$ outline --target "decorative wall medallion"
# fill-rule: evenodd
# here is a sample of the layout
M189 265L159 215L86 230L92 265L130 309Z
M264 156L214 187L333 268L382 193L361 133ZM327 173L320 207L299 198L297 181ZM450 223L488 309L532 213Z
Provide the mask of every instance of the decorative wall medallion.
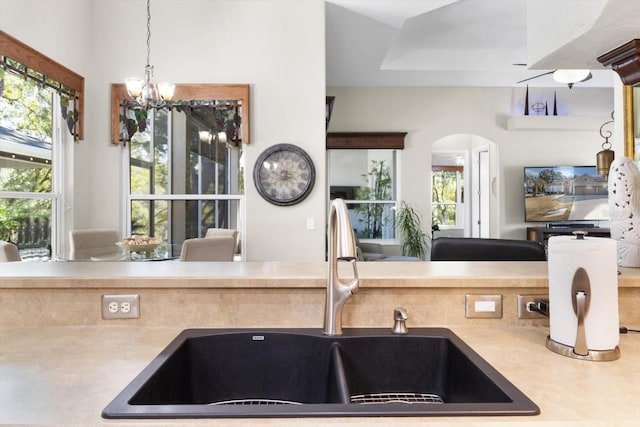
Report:
M297 204L306 198L313 188L315 180L315 170L313 162L307 153L299 147L289 144L278 144L266 149L258 158L254 167L253 176L255 185L260 195L266 200L275 205L286 206Z

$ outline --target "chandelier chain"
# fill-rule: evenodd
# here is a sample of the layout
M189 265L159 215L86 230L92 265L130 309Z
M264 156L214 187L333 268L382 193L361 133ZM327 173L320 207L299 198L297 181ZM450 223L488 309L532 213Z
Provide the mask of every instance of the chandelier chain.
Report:
M126 80L128 94L133 98L135 103L145 108L161 108L172 100L175 88L175 85L170 83L161 83L156 85L154 81L154 68L151 64L151 19L150 0L147 0L147 37L146 41L147 53L144 80L136 78L131 78Z
M150 66L151 62L150 60L151 46L151 21L150 4L150 0L147 0L147 66Z

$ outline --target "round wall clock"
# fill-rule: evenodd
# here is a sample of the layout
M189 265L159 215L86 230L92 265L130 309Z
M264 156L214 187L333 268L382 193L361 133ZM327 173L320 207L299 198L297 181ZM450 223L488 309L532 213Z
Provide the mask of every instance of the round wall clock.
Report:
M285 206L297 204L306 198L313 188L315 180L315 170L313 162L307 153L299 147L289 144L277 144L266 149L258 158L254 167L253 175L255 185L260 195L266 200L275 205Z

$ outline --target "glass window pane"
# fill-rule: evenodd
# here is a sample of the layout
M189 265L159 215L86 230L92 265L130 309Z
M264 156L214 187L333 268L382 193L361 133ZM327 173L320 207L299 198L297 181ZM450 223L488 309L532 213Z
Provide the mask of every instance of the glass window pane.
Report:
M150 110L145 135L135 135L140 140L132 140L129 163L131 195L141 194L150 195L168 195L172 200L132 200L130 226L133 233L158 237L170 243L170 249L178 253L184 239L205 236L207 228L227 228L239 230L239 200L183 200L182 196L188 195L237 194L240 183L240 169L241 147L235 147L227 136L231 134L236 137L235 132L224 132L222 126L227 120L218 120L221 113L229 109L207 106L190 105L177 107L170 110Z
M19 134L35 138L40 141L51 144L53 125L52 114L53 92L47 88L40 89L36 82L22 78L10 72L4 72L4 91L0 99L0 126L18 132Z
M0 198L0 240L10 241L17 245L24 260L46 260L51 258L51 238L52 200L48 199L30 199Z
M432 209L432 224L451 226L456 226L456 203L450 204L433 204Z
M349 210L351 223L356 233L359 238L395 239L395 202L385 203L376 203L366 202L358 203L348 202L347 206Z
M347 200L394 200L396 196L396 166L395 168L396 150L374 150L355 149L351 150L329 150L329 177L331 198L341 197Z
M153 142L153 179L154 187L149 190L150 194L169 194L169 138L168 133L169 129L168 122L169 113L165 110L155 110L153 130L154 137Z
M131 194L149 194L151 190L151 169L143 166L137 166L132 162L130 170L131 170L130 183L131 190Z
M52 192L51 168L52 164L52 129L53 125L52 112L53 93L48 89L39 89L35 82L18 77L11 73L5 71L5 89L3 94L0 98L0 191L40 192L45 193Z
M329 167L330 199L339 198L353 201L357 200L362 202L348 202L351 222L359 238L395 239L395 212L394 208L396 204L396 150L378 150L354 149L352 150L329 150ZM378 201L389 201L382 204Z
M164 242L170 242L179 256L179 249L185 239L192 238L205 237L208 228L217 228L240 229L239 222L239 200L174 200L170 201L162 200L134 200L131 204L131 226L132 234L147 235L161 238Z

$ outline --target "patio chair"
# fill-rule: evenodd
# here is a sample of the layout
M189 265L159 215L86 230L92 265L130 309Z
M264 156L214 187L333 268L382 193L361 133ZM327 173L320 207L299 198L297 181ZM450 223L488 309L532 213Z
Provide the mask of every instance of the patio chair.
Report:
M183 243L180 256L180 261L233 261L236 243L233 237L227 236L222 237L210 237L186 239Z
M17 246L9 242L4 241L0 241L0 262L15 262L22 261L21 256L17 247Z

